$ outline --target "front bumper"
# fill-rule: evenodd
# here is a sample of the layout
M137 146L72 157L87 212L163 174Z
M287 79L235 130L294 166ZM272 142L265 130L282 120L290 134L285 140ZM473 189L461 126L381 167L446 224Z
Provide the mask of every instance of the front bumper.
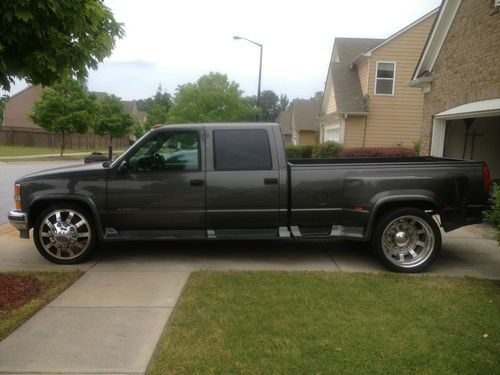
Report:
M29 232L27 219L27 215L23 212L16 210L11 210L8 215L8 219L11 225L15 228L20 231L20 237L23 238L29 238Z

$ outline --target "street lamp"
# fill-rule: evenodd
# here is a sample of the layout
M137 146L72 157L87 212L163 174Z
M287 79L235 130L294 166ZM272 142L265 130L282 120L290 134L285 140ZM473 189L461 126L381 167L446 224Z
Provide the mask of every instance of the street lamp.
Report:
M260 102L261 86L262 66L262 58L263 48L262 44L260 44L249 39L243 37L237 36L233 36L234 41L235 40L245 40L255 45L257 45L260 49L260 55L259 72L258 83L257 102L257 106L260 111ZM259 119L259 114L257 114L256 116L256 120L258 123Z

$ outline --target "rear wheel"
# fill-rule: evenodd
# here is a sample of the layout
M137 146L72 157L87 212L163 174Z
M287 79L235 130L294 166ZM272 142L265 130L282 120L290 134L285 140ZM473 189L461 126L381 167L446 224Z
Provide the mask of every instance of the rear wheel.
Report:
M34 242L40 254L50 261L59 264L74 264L79 263L89 256L95 246L96 240L95 230L91 216L88 211L78 206L67 205L57 207L53 206L49 207L41 212L34 224Z
M398 272L411 273L416 273L422 271L432 264L439 254L441 247L441 234L438 226L431 216L424 211L409 207L394 210L382 216L375 229L372 244L374 250L383 263L390 269Z

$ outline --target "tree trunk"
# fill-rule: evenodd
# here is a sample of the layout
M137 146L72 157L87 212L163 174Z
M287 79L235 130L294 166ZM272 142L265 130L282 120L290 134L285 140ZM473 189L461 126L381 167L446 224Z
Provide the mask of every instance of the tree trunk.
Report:
M61 158L63 156L63 152L65 147L65 131L62 131L62 135L61 146L60 154Z
M114 136L110 135L110 139L108 147L109 154L108 152L108 160L111 161L112 159L112 153L113 147L112 140L113 142L113 137Z

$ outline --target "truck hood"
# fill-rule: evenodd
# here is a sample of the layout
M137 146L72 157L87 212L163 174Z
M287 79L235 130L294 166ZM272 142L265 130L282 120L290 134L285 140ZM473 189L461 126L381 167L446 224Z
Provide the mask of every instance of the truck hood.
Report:
M90 164L80 164L62 167L54 168L33 173L24 176L19 179L18 178L18 182L34 180L34 179L55 178L63 176L78 175L98 175L106 172L110 167L104 167L103 163L92 163Z

